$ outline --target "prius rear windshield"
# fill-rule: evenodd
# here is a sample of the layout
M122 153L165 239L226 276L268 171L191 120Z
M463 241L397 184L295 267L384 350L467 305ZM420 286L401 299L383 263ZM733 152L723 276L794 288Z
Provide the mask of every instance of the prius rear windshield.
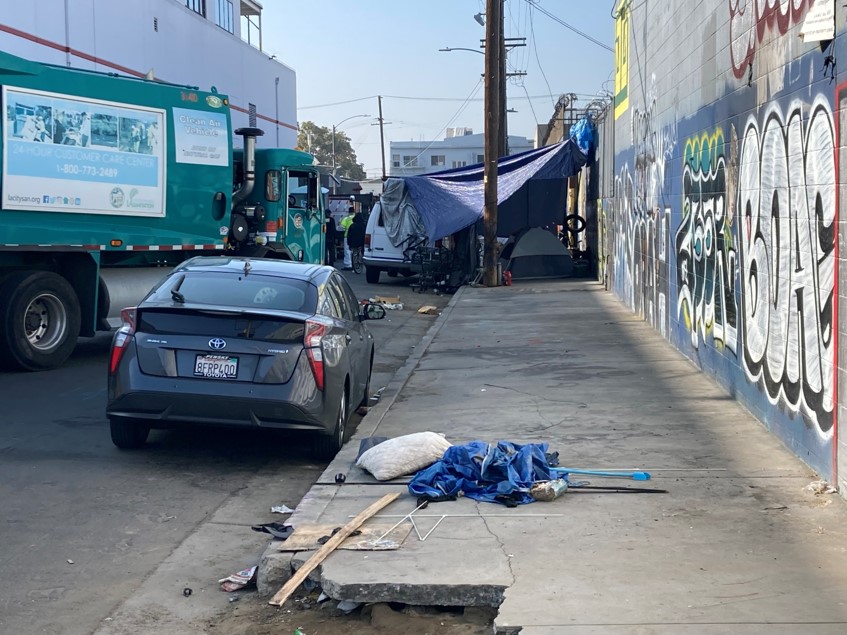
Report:
M198 304L225 307L235 307L258 311L265 310L279 310L313 314L315 312L317 301L317 287L301 279L226 272L190 271L174 274L167 279L147 297L147 301L180 304Z

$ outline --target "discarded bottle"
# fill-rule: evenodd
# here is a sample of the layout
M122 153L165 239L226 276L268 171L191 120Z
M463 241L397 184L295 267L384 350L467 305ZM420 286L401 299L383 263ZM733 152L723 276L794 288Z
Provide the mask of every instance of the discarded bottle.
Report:
M530 493L533 498L538 501L551 501L563 495L568 490L568 482L564 479L556 479L554 480L537 482L530 488Z

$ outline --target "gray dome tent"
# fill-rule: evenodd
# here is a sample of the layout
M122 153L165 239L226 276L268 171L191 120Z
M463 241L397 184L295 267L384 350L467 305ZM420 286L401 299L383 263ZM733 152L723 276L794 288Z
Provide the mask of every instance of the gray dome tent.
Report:
M503 271L510 271L514 279L549 278L567 277L573 275L574 263L567 249L553 233L538 227L523 230L512 237L503 250L500 258L503 265Z

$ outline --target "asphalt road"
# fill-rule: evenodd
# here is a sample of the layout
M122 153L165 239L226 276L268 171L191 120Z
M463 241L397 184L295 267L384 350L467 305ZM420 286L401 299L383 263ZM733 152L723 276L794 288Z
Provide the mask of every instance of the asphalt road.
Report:
M193 584L202 591L217 589L216 580L248 564L263 549L262 535L248 530L251 524L284 519L269 513L270 504L295 506L326 465L309 458L305 439L273 431L208 429L152 432L147 448L137 452L121 452L112 445L105 416L105 372L111 335L105 334L82 342L64 368L40 373L0 373L0 403L4 404L0 434L0 633L89 634L103 627L120 607L183 546L182 560L193 558L184 547L203 532L215 536L212 549L225 557L203 552L203 566L195 570L183 564L164 580L176 589ZM363 275L347 275L360 298L376 295L399 295L406 305L403 311L389 311L386 320L369 323L377 344L373 390L385 385L425 333L434 318L414 312L422 303L443 307L449 298L410 292L410 279L383 277L382 285L366 285Z

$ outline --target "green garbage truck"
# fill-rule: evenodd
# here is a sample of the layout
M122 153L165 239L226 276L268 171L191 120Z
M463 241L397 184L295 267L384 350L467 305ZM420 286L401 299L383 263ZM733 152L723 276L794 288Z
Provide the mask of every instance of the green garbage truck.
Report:
M171 267L194 255L226 253L321 263L324 257L324 202L320 192L319 172L311 155L290 149L257 148L258 128L241 128L233 132L243 140L234 150L228 98L217 91L38 63L0 52L0 96L3 108L0 161L0 365L39 371L61 365L73 351L79 336L88 337L115 324L121 308L135 304Z

